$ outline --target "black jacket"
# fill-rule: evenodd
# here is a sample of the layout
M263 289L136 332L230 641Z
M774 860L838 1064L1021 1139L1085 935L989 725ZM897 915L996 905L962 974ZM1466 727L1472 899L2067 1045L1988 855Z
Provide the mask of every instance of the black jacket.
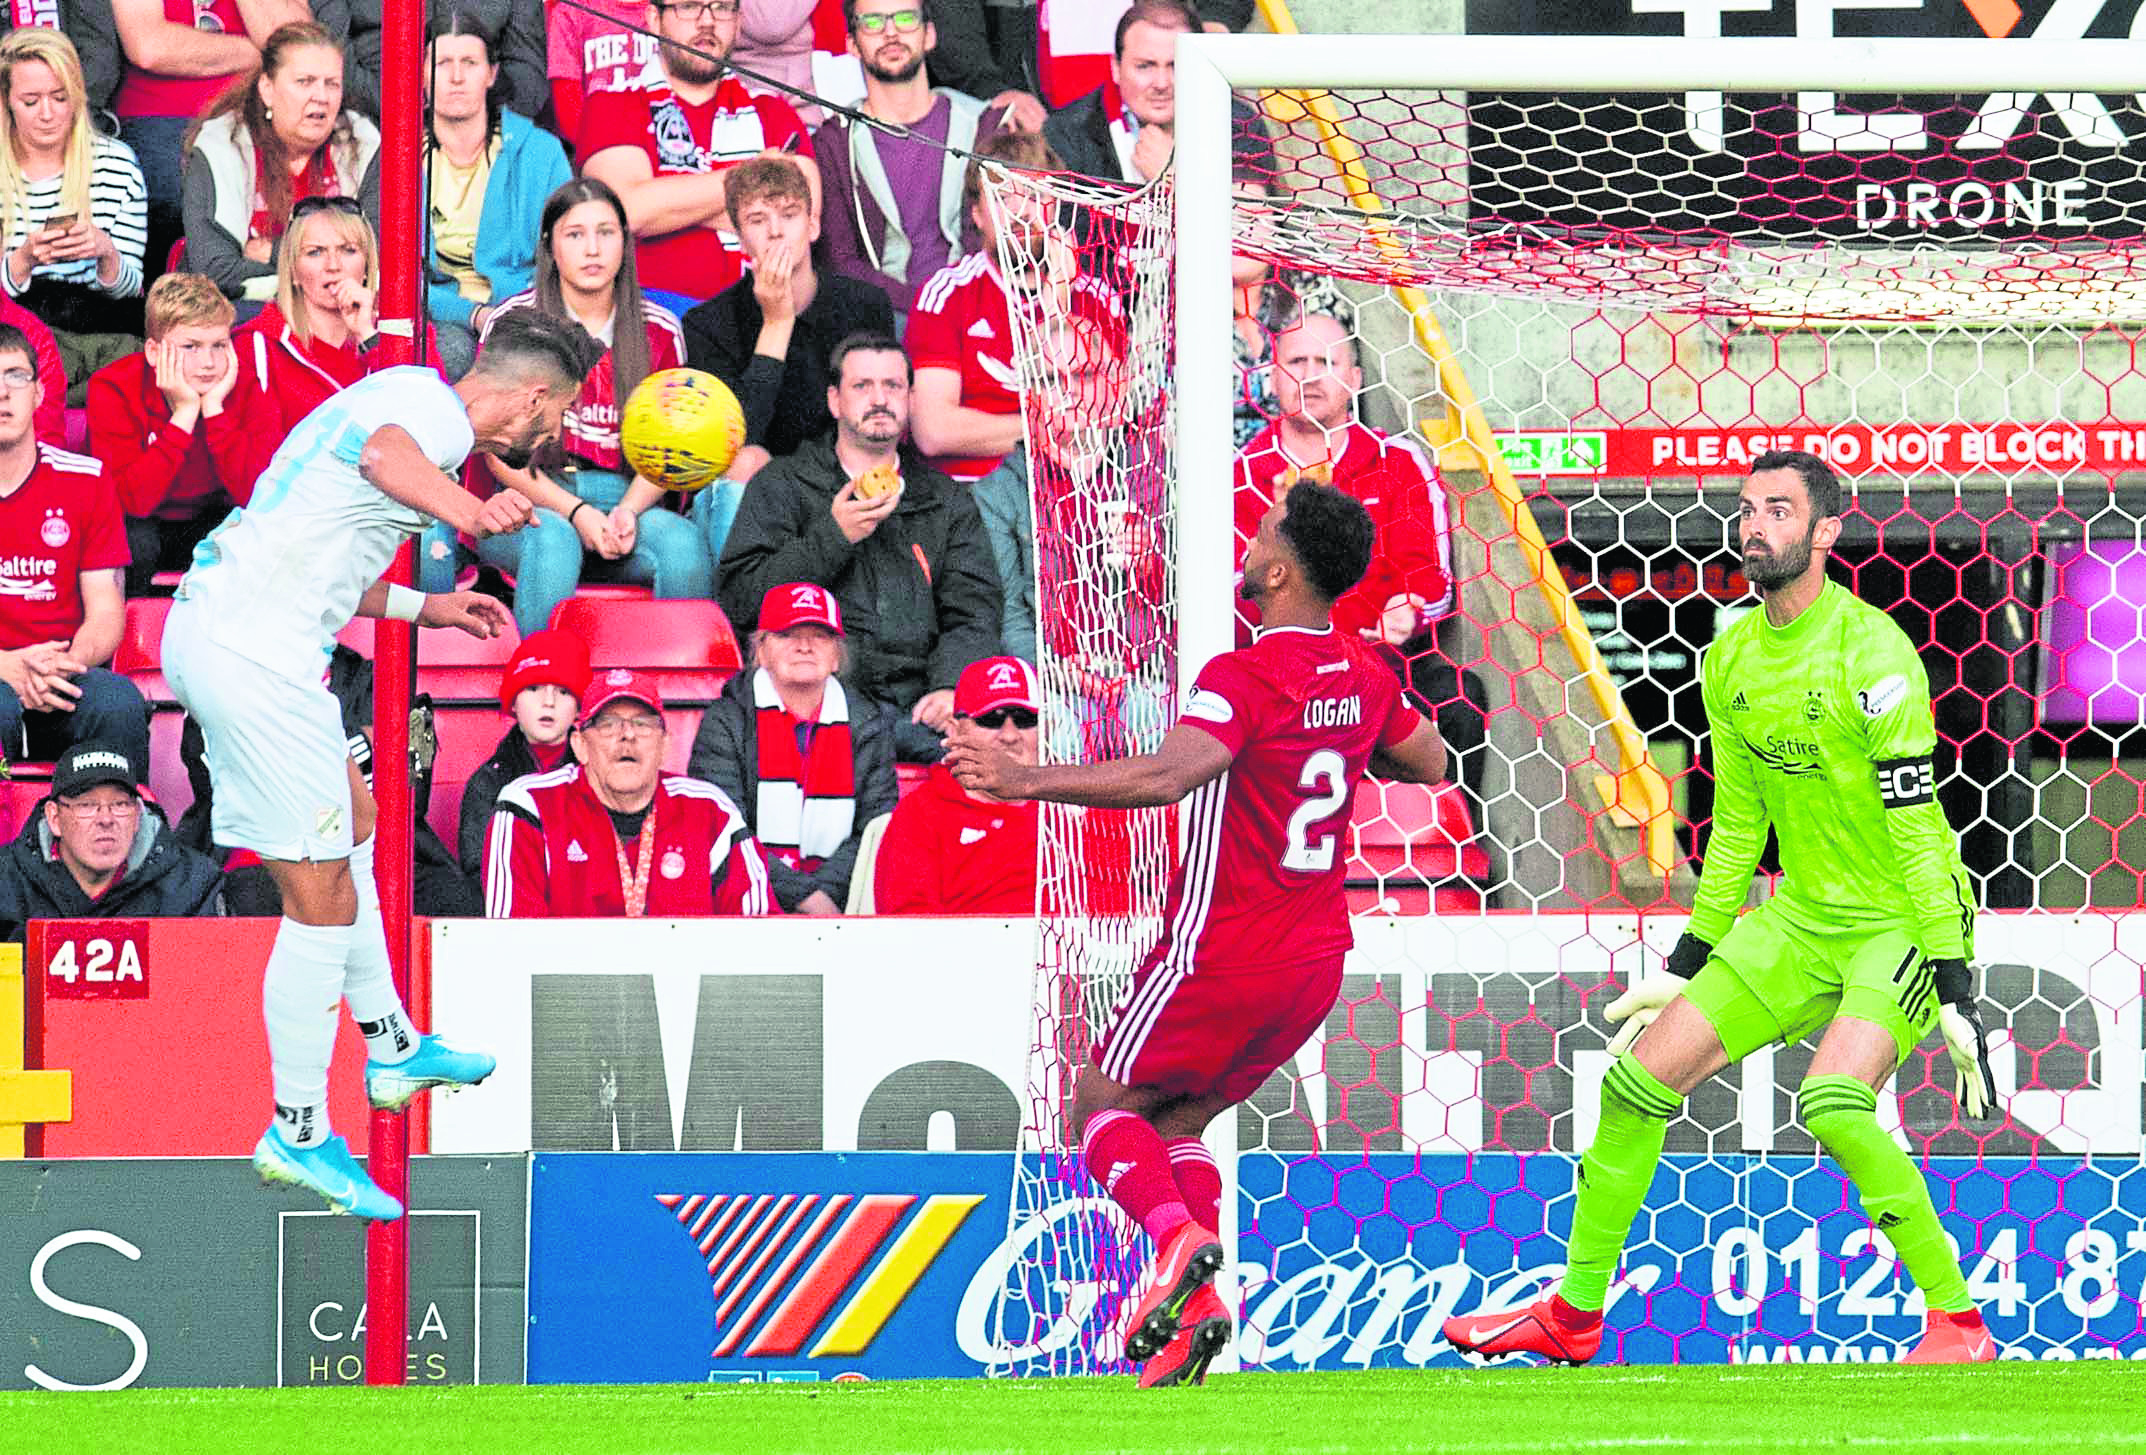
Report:
M905 444L899 461L905 489L899 506L873 533L854 545L845 538L830 513L833 499L847 481L830 433L761 469L747 485L726 543L718 576L719 601L740 633L754 628L762 598L771 587L790 582L812 582L832 592L839 601L851 656L852 693L907 711L928 691L952 688L967 664L999 652L1001 593L995 565L973 497ZM861 705L853 703L852 720L863 716Z
M504 786L516 778L539 771L540 767L519 725L510 727L491 755L466 781L459 811L458 858L461 869L481 885L485 844L499 793Z
M548 116L552 98L547 73L546 7L541 0L442 0L431 0L426 9L434 19L452 8L470 10L497 39L493 59L501 66L497 92L499 103L534 120ZM378 121L381 112L380 90L383 68L383 6L380 0L312 0L312 16L344 46L346 59L343 105Z
M746 422L746 443L761 446L780 459L834 426L827 407L828 365L835 346L851 333L870 332L892 337L895 332L891 302L884 290L840 274L822 271L814 300L796 319L786 357L780 361L756 352L763 317L750 272L719 294L687 311L682 321L688 365L717 375L738 395Z
M1104 109L1104 90L1100 87L1048 116L1043 129L1044 138L1068 169L1081 175L1145 185L1145 179L1121 166ZM1255 107L1240 97L1232 97L1231 124L1233 162L1260 175L1271 175L1276 167L1273 140Z
M853 759L855 811L852 834L813 871L795 869L769 855L766 862L775 896L785 912L791 912L815 890L824 890L839 908L845 907L863 828L875 817L892 811L899 797L893 742L879 713L859 713L853 701L849 724ZM753 699L754 670L749 668L733 677L704 714L689 757L688 774L719 786L740 809L757 837L758 750L757 711Z
M145 804L125 871L100 899L91 900L66 867L52 856L53 839L40 804L21 833L0 856L0 931L9 942L23 942L30 919L85 919L219 916L228 912L223 898L224 876L214 859L183 844L154 807Z

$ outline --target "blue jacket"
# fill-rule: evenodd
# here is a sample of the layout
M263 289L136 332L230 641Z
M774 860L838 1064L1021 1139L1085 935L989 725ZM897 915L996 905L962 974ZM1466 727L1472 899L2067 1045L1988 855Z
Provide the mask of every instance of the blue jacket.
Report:
M473 262L476 270L490 281L495 304L532 286L541 212L550 194L574 175L560 141L511 109L501 113L501 146L487 181ZM441 269L430 239L429 204L427 208L428 298L431 317L438 322L452 322L467 327L475 305L461 295L453 280Z

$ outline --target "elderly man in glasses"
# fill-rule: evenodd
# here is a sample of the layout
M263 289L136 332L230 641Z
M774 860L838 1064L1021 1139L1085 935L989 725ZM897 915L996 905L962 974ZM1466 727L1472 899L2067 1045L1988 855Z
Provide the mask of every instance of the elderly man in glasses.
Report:
M147 705L131 683L105 668L120 640L124 622L123 576L130 559L121 505L100 461L37 442L33 428L42 392L29 339L13 325L0 324L0 756L50 758L74 743L95 740L112 744L138 764L149 760Z
M898 803L876 853L873 911L883 914L984 914L1022 917L1036 913L1038 810L1034 801L1009 801L963 788L943 765L933 767L925 783ZM954 717L990 735L990 741L1022 764L1039 762L1039 713L1042 696L1035 668L1022 658L998 655L975 662L962 672L955 691Z
M604 182L620 194L637 238L639 278L646 296L681 316L742 276L745 254L729 227L725 173L738 163L761 153L795 154L805 172L817 214L820 184L809 133L793 107L772 95L752 93L722 65L739 39L740 0L652 0L645 24L664 38L636 88L590 96L580 119L579 154L584 175Z
M702 780L663 772L669 740L660 692L651 677L614 668L593 677L570 741L574 762L516 779L501 790L485 849L486 914L491 917L675 917L776 914L766 862L744 816L724 791Z
M224 914L223 877L215 860L179 842L156 808L139 796L135 767L124 751L105 743L85 743L70 749L56 765L52 794L0 857L0 934L19 944L29 919L185 917Z

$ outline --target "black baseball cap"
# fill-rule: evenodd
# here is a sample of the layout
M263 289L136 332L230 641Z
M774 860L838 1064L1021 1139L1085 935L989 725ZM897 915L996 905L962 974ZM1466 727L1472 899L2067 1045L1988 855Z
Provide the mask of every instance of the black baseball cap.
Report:
M53 776L53 796L63 798L72 797L100 784L118 784L132 791L139 789L133 764L125 753L109 745L98 743L86 743L73 746L57 761Z

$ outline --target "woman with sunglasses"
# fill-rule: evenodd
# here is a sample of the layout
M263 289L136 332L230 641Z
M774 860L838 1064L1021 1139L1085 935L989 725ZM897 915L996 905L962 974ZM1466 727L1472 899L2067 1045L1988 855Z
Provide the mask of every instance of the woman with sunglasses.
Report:
M0 290L35 313L71 347L72 336L91 334L140 335L143 249L146 235L146 190L142 173L126 143L99 134L91 123L81 66L73 44L57 31L36 27L13 30L0 43L0 233L6 256L0 266Z
M607 348L565 417L559 444L519 471L489 460L490 479L520 491L539 509L533 527L478 543L478 558L515 578L514 612L523 636L546 627L555 605L573 595L583 578L647 583L659 599L711 599L714 567L705 538L693 521L663 505L663 490L626 469L619 438L621 403L647 374L681 365L685 350L677 316L643 298L637 276L634 241L624 206L610 187L583 177L558 188L542 208L533 287L503 301L485 317L486 333L501 319L528 310L576 322ZM429 589L445 589L457 557L442 533L435 530L421 548L420 580Z
M272 299L232 336L241 375L232 400L242 419L242 458L218 461L228 478L257 479L292 428L322 402L382 366L377 318L378 256L375 235L354 197L310 197L297 203L278 254ZM428 324L426 358L438 359L437 339Z
M264 46L259 67L231 85L196 122L189 133L183 208L187 269L212 277L239 305L243 319L276 293L281 244L299 203L315 198L358 198L367 217L378 217L378 131L371 121L343 107L343 54L335 40L321 25L306 22L278 28Z
M718 786L741 808L767 859L771 888L784 913L826 916L844 913L864 829L875 819L892 811L899 796L892 739L880 714L870 710L851 716L849 696L838 676L848 660L839 606L831 593L809 582L788 582L767 591L749 644L754 670L734 676L703 716L689 759L688 773Z

